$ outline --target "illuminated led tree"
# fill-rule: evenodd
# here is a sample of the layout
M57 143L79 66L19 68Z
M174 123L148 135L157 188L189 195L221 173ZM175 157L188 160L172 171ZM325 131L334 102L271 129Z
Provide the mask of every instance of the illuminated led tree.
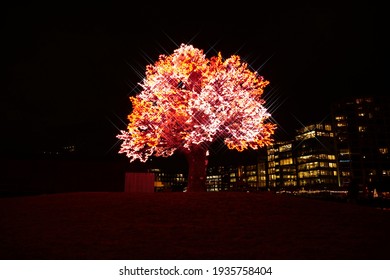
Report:
M170 55L160 55L158 61L146 67L146 75L141 84L142 90L136 97L130 97L132 104L132 112L128 117L129 123L126 131L122 131L117 137L123 141L119 153L125 153L131 162L138 159L142 162L146 162L150 156L168 157L177 152L184 152L188 163L188 182L187 191L206 191L206 174L208 150L211 144L218 139L223 139L228 148L242 151L249 148L257 149L271 143L276 125L268 121L270 115L263 105L265 101L261 98L264 88L270 83L256 72L250 71L247 64L241 61L239 56L234 55L223 61L221 53L207 60L202 50L195 48L191 45L183 44Z

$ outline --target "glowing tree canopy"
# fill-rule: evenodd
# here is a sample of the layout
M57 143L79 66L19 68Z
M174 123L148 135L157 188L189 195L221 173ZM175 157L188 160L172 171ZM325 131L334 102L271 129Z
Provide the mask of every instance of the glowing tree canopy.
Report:
M222 138L229 149L234 149L241 151L249 148L257 149L271 143L276 125L266 120L271 116L263 105L265 101L261 98L264 88L270 83L256 72L250 71L247 64L241 61L239 56L234 55L223 61L221 53L207 60L202 50L195 48L191 45L183 44L170 55L160 55L158 61L146 67L146 75L141 84L142 90L136 97L130 97L132 104L132 112L128 117L129 123L126 131L121 131L117 138L123 140L119 153L125 153L131 162L138 159L142 162L147 161L150 156L157 156L168 157L177 151L185 153L189 167L189 173L187 191L206 191L206 174L208 149L211 143Z

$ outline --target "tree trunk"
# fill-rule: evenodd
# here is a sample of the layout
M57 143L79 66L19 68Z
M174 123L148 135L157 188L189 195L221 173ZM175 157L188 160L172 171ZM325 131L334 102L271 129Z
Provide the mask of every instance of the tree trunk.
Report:
M200 146L195 146L188 152L186 152L186 157L188 165L188 177L187 192L206 192L207 190L206 184L207 166L208 162L207 157L207 150Z

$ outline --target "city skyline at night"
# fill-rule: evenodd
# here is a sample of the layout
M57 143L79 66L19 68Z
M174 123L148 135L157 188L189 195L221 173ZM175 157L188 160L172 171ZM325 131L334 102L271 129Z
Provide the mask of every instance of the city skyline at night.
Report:
M122 271L156 271L152 267L190 269L206 272L201 276L265 276L263 266L272 267L273 277L311 279L317 276L358 279L384 275L390 259L390 102L386 71L388 51L385 47L387 10L378 3L343 0L321 2L309 1L234 1L191 1L157 1L85 2L19 3L13 1L4 5L1 29L3 74L0 98L0 226L0 245L0 275L9 272L11 278L22 276L49 280L55 276L79 279L100 278L113 279L127 274ZM60 260L53 265L46 260Z

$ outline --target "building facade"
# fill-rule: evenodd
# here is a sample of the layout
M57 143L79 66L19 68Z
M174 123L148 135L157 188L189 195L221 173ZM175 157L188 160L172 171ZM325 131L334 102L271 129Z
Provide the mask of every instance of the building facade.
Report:
M267 148L267 156L268 170L269 186L273 188L284 190L321 189L330 189L338 186L338 176L335 146L335 140L331 125L319 123L307 126L297 130L294 140L276 142L275 144Z
M210 166L207 170L207 177L206 182L208 191L259 191L264 190L268 187L267 180L267 174L265 161L259 160L258 162L251 164L244 165L214 166Z
M337 155L341 184L348 186L353 180L362 186L378 188L390 184L390 156L389 152L390 148L390 103L388 97L360 97L345 99L332 105L332 116L337 142Z
M297 186L297 174L296 159L293 153L294 141L280 141L267 148L268 182L269 187L272 188L280 187L281 188L291 188Z
M294 143L294 155L296 160L297 172L297 185L299 188L322 189L331 189L339 186L337 162L336 159L336 149L334 133L330 124L319 123L307 126L297 130L297 134Z

